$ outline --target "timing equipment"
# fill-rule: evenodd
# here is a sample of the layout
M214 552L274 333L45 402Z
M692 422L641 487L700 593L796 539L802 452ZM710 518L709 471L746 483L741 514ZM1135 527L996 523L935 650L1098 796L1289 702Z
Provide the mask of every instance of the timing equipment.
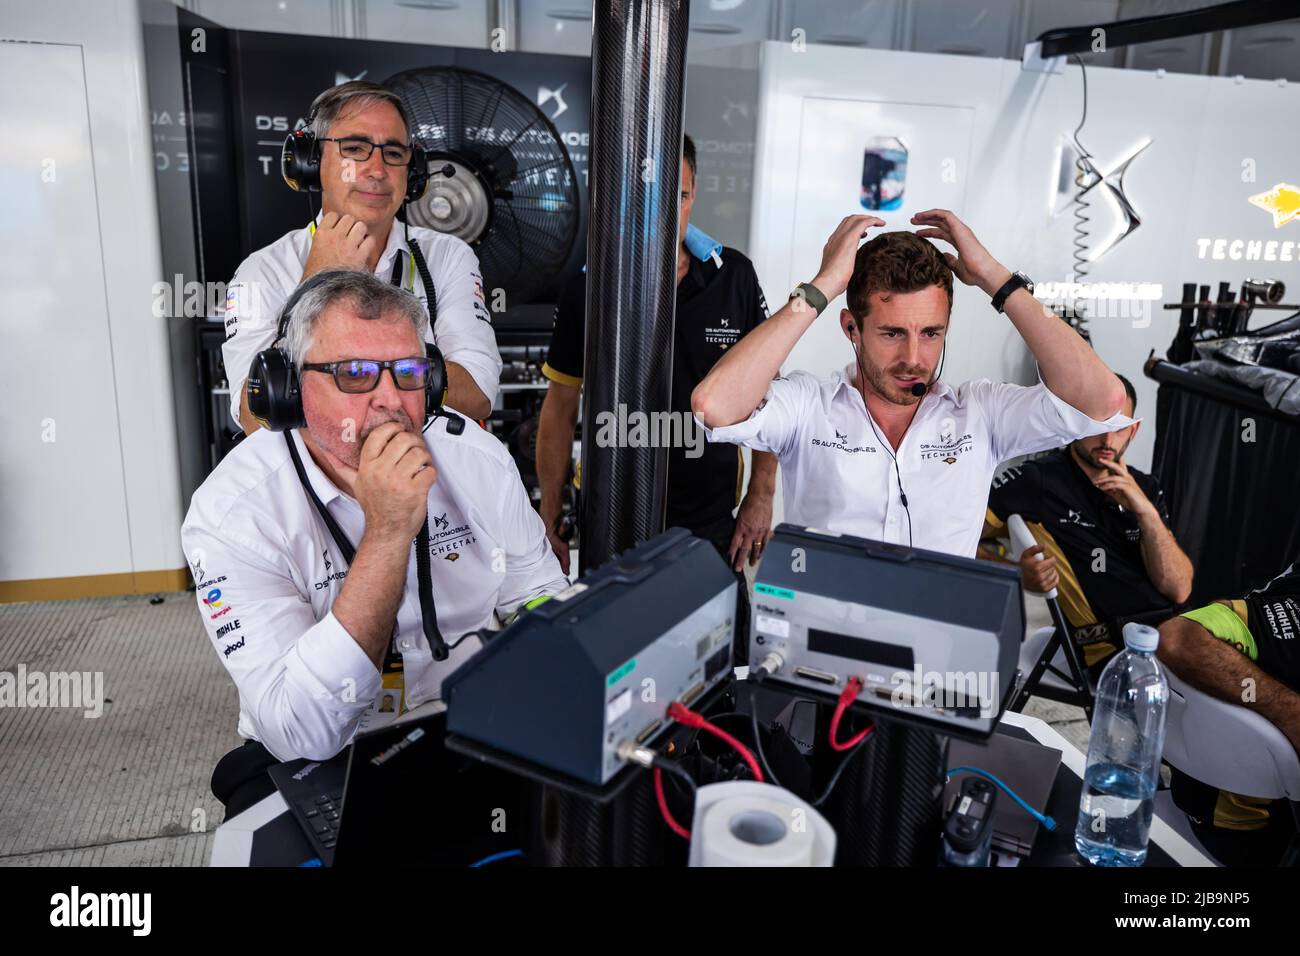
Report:
M991 734L1014 685L1020 643L1024 632L1024 612L1018 568L780 524L766 548L753 586L750 644L751 674L804 691L838 696L854 677L862 684L854 700L881 715L923 724L941 732L986 737Z
M730 675L737 580L711 545L675 527L615 557L548 602L526 612L443 682L448 712L449 746L534 776L573 782L590 787L604 787L627 766L628 748L649 747L670 732L669 705L699 706Z

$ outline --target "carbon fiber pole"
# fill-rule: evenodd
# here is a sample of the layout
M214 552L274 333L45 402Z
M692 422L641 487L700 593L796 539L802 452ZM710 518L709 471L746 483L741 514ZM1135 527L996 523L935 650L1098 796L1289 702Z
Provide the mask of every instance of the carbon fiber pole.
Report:
M628 447L635 416L669 411L676 284L677 221L689 0L596 0L593 15L593 73L582 463L582 518L580 526L580 572L663 530L668 457L666 447Z

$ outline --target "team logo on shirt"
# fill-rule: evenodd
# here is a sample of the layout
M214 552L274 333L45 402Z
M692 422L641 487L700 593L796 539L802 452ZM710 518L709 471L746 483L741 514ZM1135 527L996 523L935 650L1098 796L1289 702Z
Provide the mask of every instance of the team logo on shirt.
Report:
M441 516L433 515L434 528L430 536L430 555L440 557L453 563L460 558L459 552L475 544L477 539L469 523L461 521L458 515L454 522L447 512L443 512Z
M973 449L973 437L969 432L958 436L955 420L946 416L939 424L938 441L924 442L920 443L920 455L922 460L937 460L949 465L955 464L961 456Z
M1058 519L1058 524L1071 524L1079 527L1088 528L1096 528L1095 523L1089 521L1079 512L1073 509L1067 509L1067 516Z
M314 588L318 591L327 588L335 581L341 581L345 579L347 575L347 570L342 570L338 572L332 572L333 563L330 559L328 552L328 548L322 549L322 556L325 568L325 575L324 579L315 583Z
M720 317L718 326L706 326L704 330L705 343L718 345L724 350L737 341L740 336L740 329L731 327L729 317Z
M850 454L856 454L861 452L876 453L878 449L874 446L850 446L848 436L837 429L833 429L835 436L834 442L813 437L810 441L812 446L830 448Z

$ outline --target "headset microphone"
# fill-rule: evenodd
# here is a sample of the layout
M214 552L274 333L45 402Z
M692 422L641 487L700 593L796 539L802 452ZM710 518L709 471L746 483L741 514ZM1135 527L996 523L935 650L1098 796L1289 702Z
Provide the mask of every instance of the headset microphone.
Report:
M910 387L911 394L915 397L920 397L924 395L928 389L928 387L925 383L917 382Z

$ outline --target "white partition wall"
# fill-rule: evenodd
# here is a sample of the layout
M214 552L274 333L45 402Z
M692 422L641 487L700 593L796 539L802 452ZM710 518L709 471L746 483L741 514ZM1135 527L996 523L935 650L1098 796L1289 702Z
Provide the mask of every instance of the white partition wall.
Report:
M758 116L749 252L774 306L798 283L816 274L824 241L842 217L858 212L864 146L874 136L899 137L908 147L908 172L902 208L881 214L892 228L909 228L913 212L944 205L963 217L1001 262L1042 282L1065 282L1072 271L1073 218L1068 207L1053 214L1052 193L1059 173L1061 144L1080 122L1083 86L1077 65L1055 75L1022 71L1019 62L983 58L769 42L761 45ZM1088 118L1080 137L1104 170L1146 144L1128 169L1123 187L1143 221L1138 231L1089 266L1088 282L1159 283L1166 301L1178 301L1183 282L1240 284L1245 277L1278 277L1300 292L1300 221L1275 229L1271 217L1248 200L1276 184L1300 180L1300 128L1280 118L1300 115L1300 88L1297 84L1088 67ZM993 312L981 292L963 286L956 294L944 379L954 383L978 377L1030 383L1035 373L1027 351L1007 320ZM1090 309L1089 331L1100 355L1138 387L1140 416L1153 413L1156 385L1141 374L1150 350L1162 355L1176 331L1177 315L1154 302L1102 313L1101 302ZM851 361L850 348L836 325L841 298L797 346L786 366L827 374ZM1101 248L1123 224L1116 204L1101 187L1091 194L1090 248ZM1150 465L1154 420L1136 438L1129 459L1143 470ZM1199 240L1226 238L1221 260ZM1262 249L1255 261L1246 260L1246 248Z
M181 508L165 320L152 315L153 286L161 277L156 201L141 48L141 17L135 0L76 0L55 5L6 4L0 27L0 107L7 143L0 155L0 189L5 197L0 237L0 351L4 356L4 399L0 403L0 518L6 545L0 552L0 600L17 600L182 588L187 580L178 540Z

